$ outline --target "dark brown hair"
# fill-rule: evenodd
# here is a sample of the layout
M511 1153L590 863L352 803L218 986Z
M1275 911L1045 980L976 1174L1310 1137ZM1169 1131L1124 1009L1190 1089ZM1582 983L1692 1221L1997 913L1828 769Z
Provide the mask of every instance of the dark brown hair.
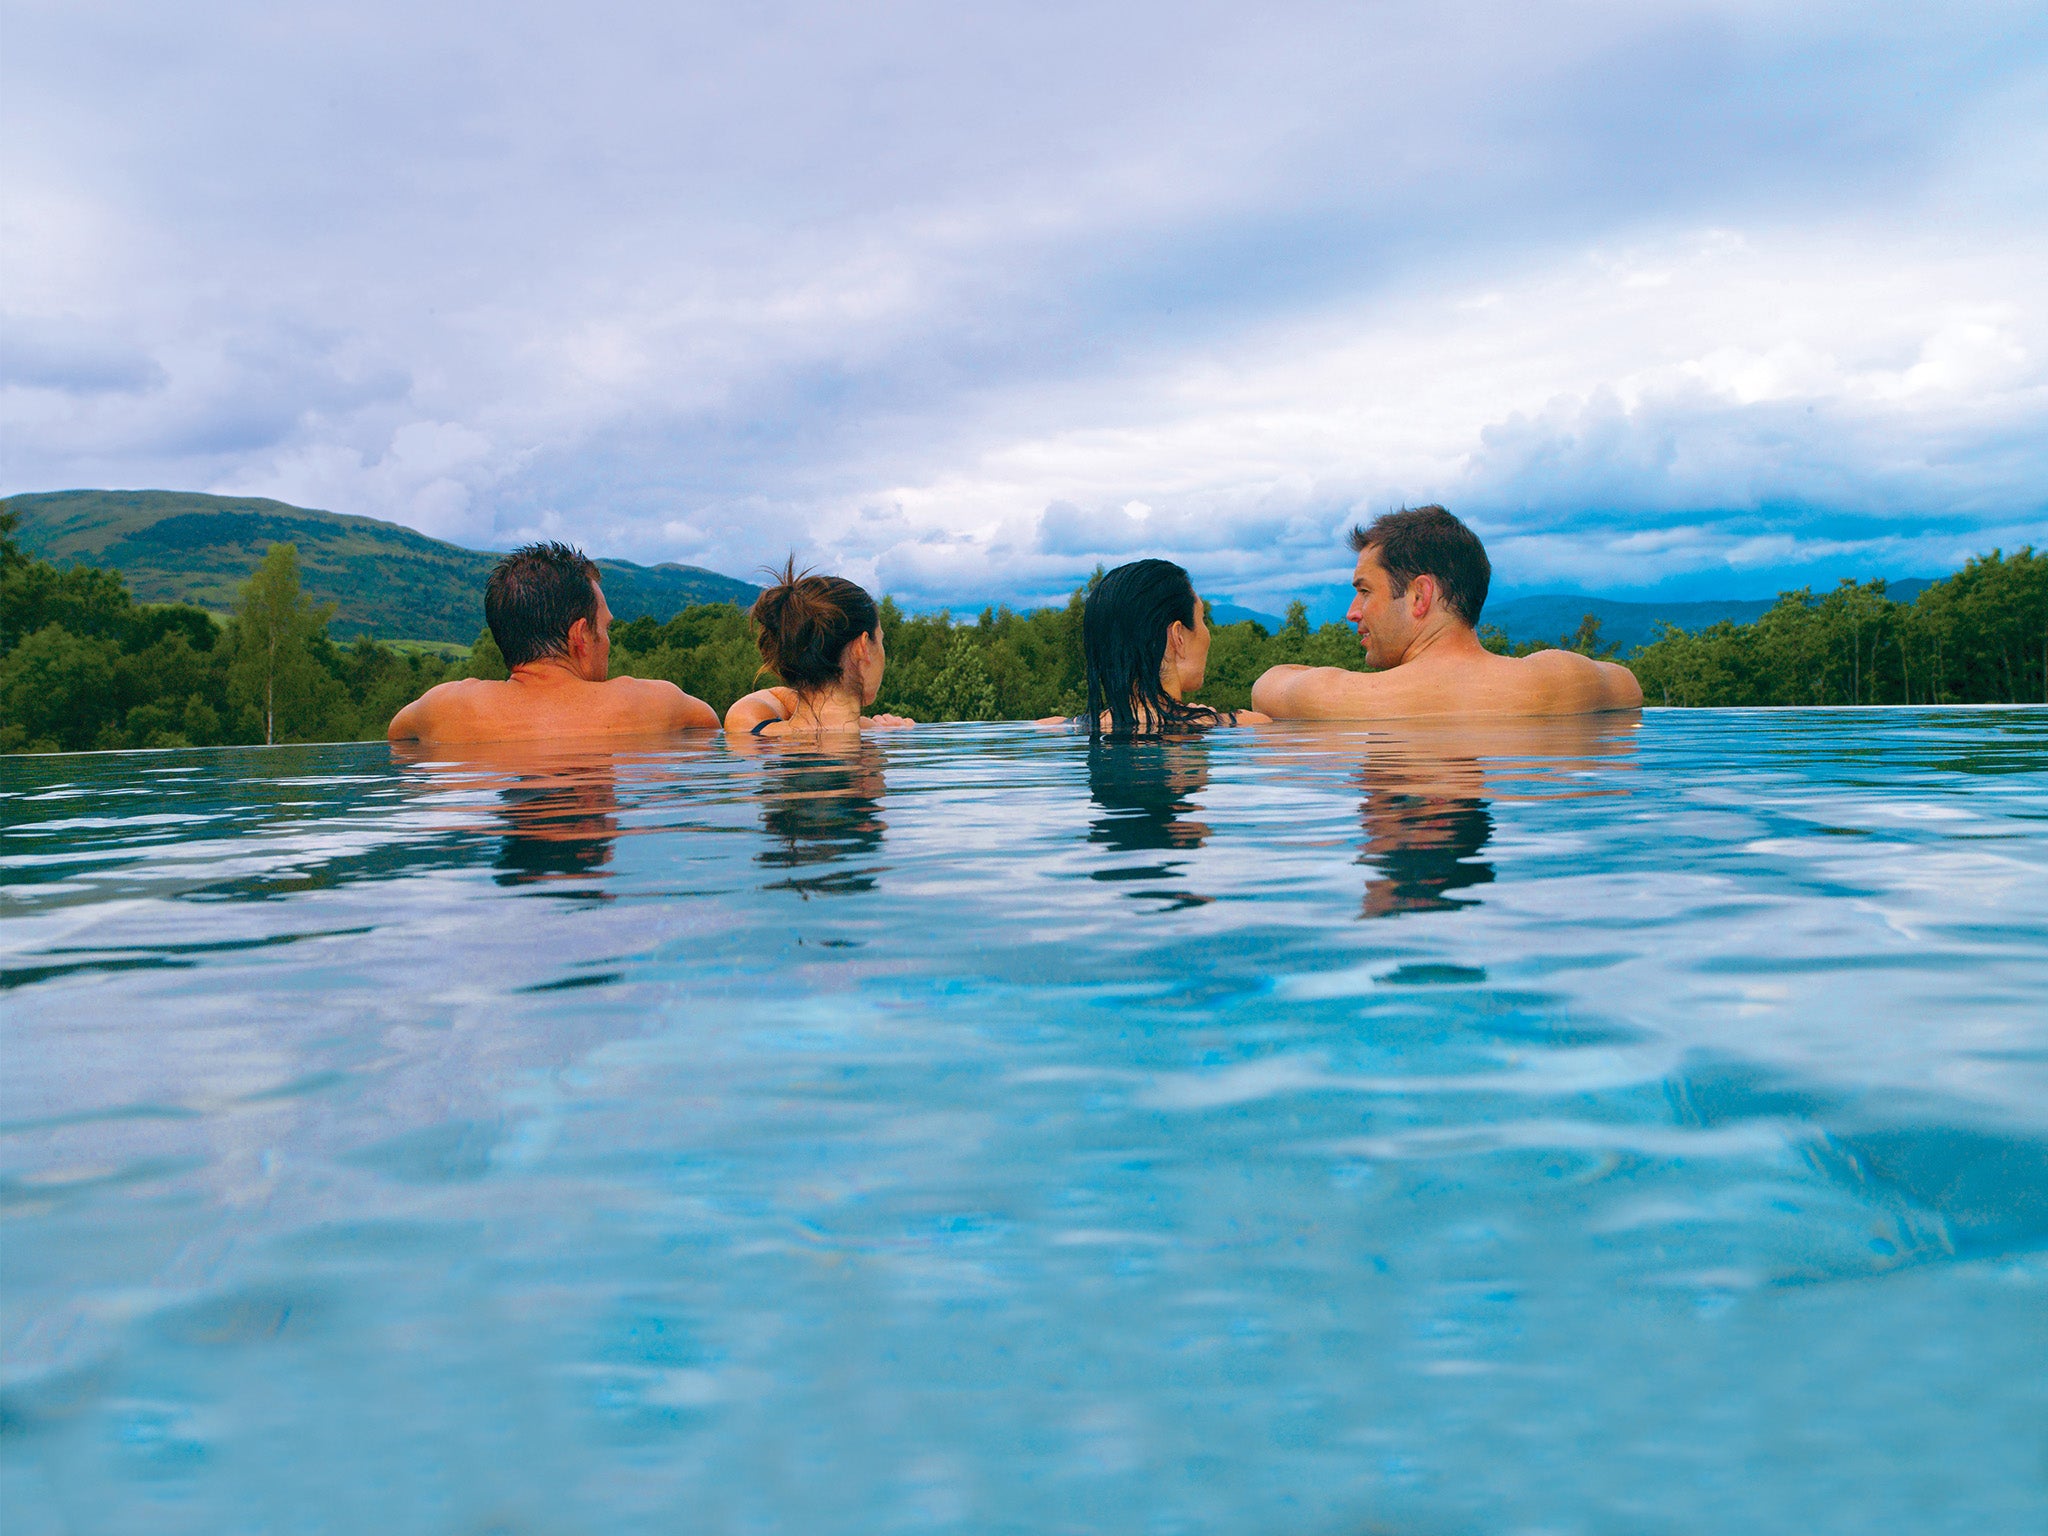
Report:
M792 557L751 606L750 615L756 626L757 643L767 667L798 693L814 693L839 682L844 649L862 635L877 632L880 614L872 597L861 586L841 578L797 572Z
M569 630L577 619L596 623L598 568L581 551L556 541L523 545L498 561L487 581L484 603L487 623L509 668L567 652Z
M1376 548L1379 560L1402 594L1419 574L1433 577L1446 604L1467 626L1476 626L1490 586L1490 562L1480 540L1468 527L1442 507L1434 504L1384 514L1363 527L1354 527L1348 541L1354 553Z

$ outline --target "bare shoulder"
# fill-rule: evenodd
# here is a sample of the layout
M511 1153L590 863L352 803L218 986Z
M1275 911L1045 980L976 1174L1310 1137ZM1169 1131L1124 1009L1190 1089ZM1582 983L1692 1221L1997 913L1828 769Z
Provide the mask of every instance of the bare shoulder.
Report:
M1644 701L1640 681L1629 667L1613 662L1597 661L1593 663L1600 671L1607 701L1605 707L1611 709L1639 709Z
M493 693L506 685L481 679L461 678L437 684L417 699L401 708L394 716L387 731L389 740L422 739L435 733L435 728L452 718L466 716L481 708Z
M663 728L718 728L720 721L709 705L687 693L672 681L623 676L609 680L603 685L636 716L646 718Z
M1345 718L1369 709L1383 694L1387 685L1379 674L1357 672L1338 667L1285 664L1268 669L1252 686L1252 710L1268 719L1294 719Z
M793 711L795 698L794 692L782 686L755 690L736 701L728 708L723 724L729 735L752 735L756 726L788 719Z
M1642 697L1639 683L1630 669L1617 663L1598 660L1566 649L1549 649L1515 660L1527 676L1541 679L1546 691L1561 705L1587 711L1639 707Z

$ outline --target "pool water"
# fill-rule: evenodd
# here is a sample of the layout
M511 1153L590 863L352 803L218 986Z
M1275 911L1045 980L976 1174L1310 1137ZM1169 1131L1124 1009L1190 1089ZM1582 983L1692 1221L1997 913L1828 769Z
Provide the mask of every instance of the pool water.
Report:
M2038 1533L2048 1528L2048 709L1676 712L1475 730L1282 728L1109 749L1024 726L924 727L827 752L768 742L406 758L381 745L0 759L0 1347L0 1517L9 1536L48 1532L568 1532Z

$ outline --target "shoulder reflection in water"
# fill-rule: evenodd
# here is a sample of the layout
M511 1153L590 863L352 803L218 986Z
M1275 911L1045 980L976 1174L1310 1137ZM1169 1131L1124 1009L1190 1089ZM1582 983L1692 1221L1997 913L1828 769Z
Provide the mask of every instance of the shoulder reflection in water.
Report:
M859 738L798 746L735 737L732 750L758 755L763 761L761 822L769 846L755 856L758 863L788 874L763 888L796 890L801 896L854 894L874 890L886 866L874 860L886 831L880 807L885 790L882 749Z
M1358 861L1370 870L1360 915L1367 919L1478 906L1476 889L1495 880L1495 866L1481 856L1494 835L1494 801L1622 793L1610 784L1595 790L1585 780L1586 771L1632 752L1639 716L1627 715L1374 727L1358 774L1364 842Z
M616 779L609 764L592 763L551 779L523 782L501 790L500 815L508 827L496 863L498 884L511 886L539 883L582 882L606 878L618 832ZM603 892L588 888L556 893L601 899Z
M1135 863L1116 864L1090 872L1090 880L1155 884L1183 880L1186 861L1159 857L1161 853L1201 848L1211 829L1189 815L1198 809L1191 797L1208 785L1207 741L1197 736L1182 740L1143 740L1098 744L1089 750L1089 783L1092 798L1101 812L1091 823L1088 842L1122 852L1152 856ZM1212 899L1185 890L1151 888L1130 890L1130 896L1164 901L1171 907L1201 905Z
M452 790L470 792L485 817L474 830L500 834L492 865L498 885L544 887L536 893L583 900L610 900L598 883L607 879L620 829L618 779L621 754L614 744L564 747L545 742L424 747L408 743L393 747L394 757L426 770Z

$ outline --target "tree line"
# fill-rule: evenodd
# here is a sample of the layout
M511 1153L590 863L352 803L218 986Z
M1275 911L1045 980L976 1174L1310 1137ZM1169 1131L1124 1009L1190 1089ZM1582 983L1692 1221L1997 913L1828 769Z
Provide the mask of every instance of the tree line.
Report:
M2048 703L2048 558L2027 546L2008 558L1999 551L1972 559L1956 574L1928 586L1909 604L1889 599L1883 581L1845 581L1819 598L1807 589L1782 594L1775 606L1751 624L1724 622L1690 634L1665 625L1656 639L1627 658L1650 705L1734 706L2007 703Z
M295 546L275 543L240 591L237 612L224 624L191 604L144 605L133 601L120 574L86 565L62 569L24 556L12 536L16 515L0 513L0 752L39 752L369 739L381 737L392 712L429 686L462 673L468 662L365 639L339 646L326 633L331 611L302 594Z
M465 655L363 638L339 645L326 632L331 610L303 594L295 546L275 543L239 591L236 611L224 623L192 604L138 605L118 573L87 566L64 569L25 556L12 538L13 514L0 514L0 753L379 739L395 710L437 683L459 677L504 678L507 668L486 628ZM2027 548L2009 558L1994 550L1905 605L1888 599L1882 581L1786 594L1759 621L1685 633L1670 627L1627 659L1653 706L2021 702L2048 700L2048 559ZM1026 719L1080 713L1086 697L1080 634L1086 584L1063 605L1022 612L998 605L963 623L943 612L911 615L887 597L880 607L889 663L878 707L925 721ZM776 680L762 670L749 619L733 603L688 605L665 623L647 616L612 626L612 674L668 678L723 713L742 694ZM1356 634L1341 622L1312 627L1299 601L1275 631L1251 621L1215 627L1203 702L1223 710L1249 706L1251 683L1268 667L1285 662L1364 669ZM1613 657L1593 618L1553 644L1594 656ZM1512 644L1496 630L1481 628L1489 649L1524 654L1548 643Z

